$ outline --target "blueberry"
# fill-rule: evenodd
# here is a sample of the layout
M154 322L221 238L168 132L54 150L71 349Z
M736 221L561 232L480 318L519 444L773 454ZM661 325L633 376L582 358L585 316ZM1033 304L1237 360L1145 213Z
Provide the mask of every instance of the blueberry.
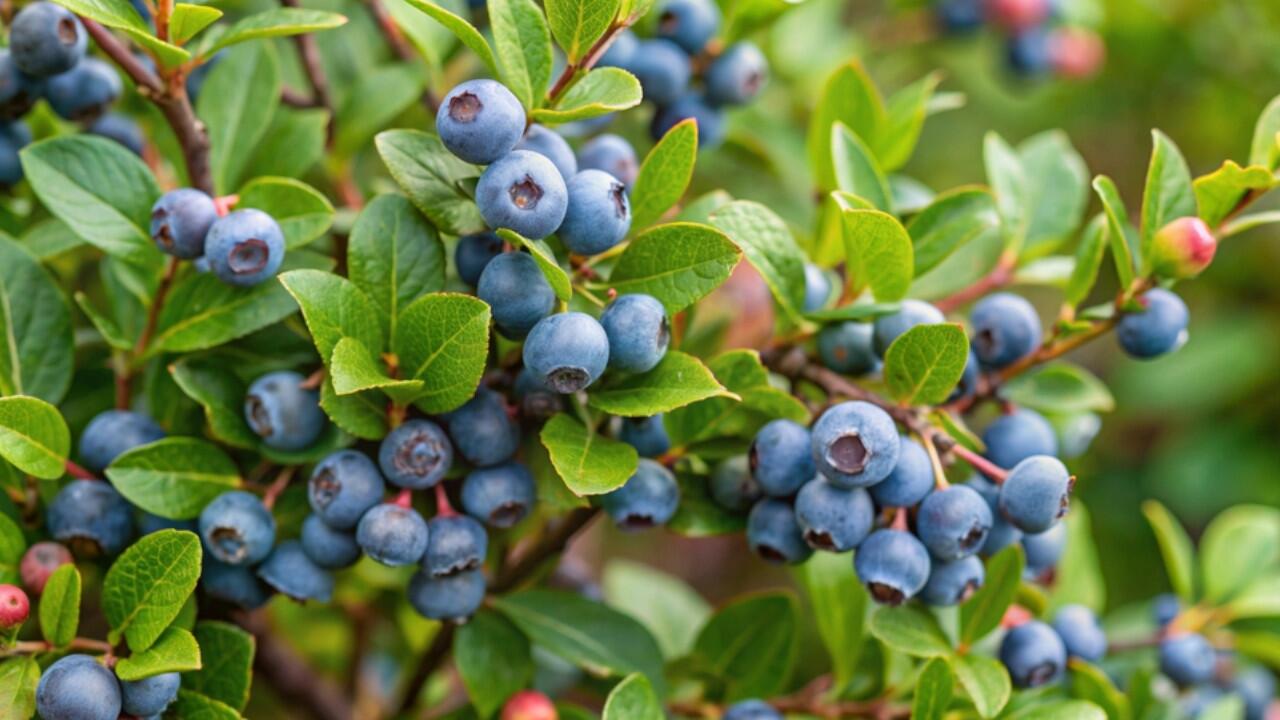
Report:
M1038 621L1028 621L1009 630L1002 640L999 651L999 658L1009 672L1014 685L1019 688L1029 688L1042 686L1057 680L1064 672L1067 660L1066 648L1061 638L1049 625Z
M87 56L72 69L49 78L45 88L45 96L53 110L62 118L73 121L86 121L102 116L123 92L123 83L116 69L107 62Z
M766 702L758 699L750 699L737 702L727 708L721 720L783 720L783 715Z
M568 203L568 191L564 180L552 162L540 154L523 150L515 150L489 166L482 175L476 189L476 202L486 223L492 228L507 228L529 239L541 239L555 232L564 220Z
M986 296L974 306L971 317L974 350L983 365L993 368L1007 367L1035 350L1041 342L1042 327L1034 306L1021 296L1006 291Z
M615 67L627 69L633 60L640 41L633 31L626 29L616 34L612 42L596 64L597 67Z
M857 376L869 374L877 369L880 363L873 346L873 326L868 323L847 321L829 324L823 327L817 338L819 356L824 366L838 373Z
M1231 680L1231 689L1243 698L1245 702L1245 720L1264 720L1268 708L1276 694L1276 681L1273 675L1263 667L1257 666L1251 666L1237 672L1236 676Z
M72 12L51 2L39 0L24 7L13 20L10 29L10 51L14 62L21 71L34 77L45 78L71 70L85 57L88 39L85 29Z
M947 488L933 492L921 503L917 520L917 529L921 540L934 557L944 561L952 561L975 554L983 547L993 522L991 510L982 496L966 485L954 485Z
M176 698L180 684L180 675L176 672L168 672L135 681L121 681L120 685L123 701L122 705L124 713L139 717L144 717L162 714Z
M946 319L942 312L929 303L917 300L904 300L897 312L877 317L874 323L874 349L882 358L892 343L902 334L915 327L921 325L945 323Z
M1044 28L1034 27L1015 33L1007 39L1006 55L1010 69L1021 76L1034 76L1043 74L1051 68L1052 59L1049 33Z
M306 518L302 525L300 540L304 552L319 567L332 570L348 567L358 561L361 555L361 548L354 535L348 531L335 529L326 524L320 516L313 513Z
M60 543L49 541L39 541L30 546L22 556L19 567L19 572L22 584L29 592L37 595L41 594L52 573L62 566L74 562L70 551Z
M200 514L199 529L206 551L221 562L234 565L254 565L263 560L271 551L276 537L276 524L271 512L256 495L243 491L230 491L219 496L209 503Z
M778 418L766 424L757 433L752 443L748 454L751 472L756 482L765 494L777 497L787 497L797 492L802 485L814 477L816 470L810 450L811 439L809 430L794 421Z
M726 131L723 111L707 103L703 97L693 94L685 94L669 104L662 107L654 115L650 129L652 137L656 140L662 137L680 122L689 119L694 119L697 125L698 143L700 149L709 149L717 147L724 141Z
M719 30L721 19L721 13L714 0L667 0L660 7L657 25L657 32L659 36L673 41L689 55L698 55Z
M821 268L811 263L805 263L804 270L805 289L802 309L806 312L814 312L825 306L830 298L832 289L831 280Z
M188 531L194 533L198 533L198 522L193 519L177 520L161 517L148 512L139 512L136 521L136 528L140 537L168 529Z
M1006 547L1023 541L1026 536L1020 530L998 513L997 508L993 503L989 503L993 513L993 522L985 543L980 551L981 557L991 557ZM1030 574L1034 577L1038 577L1040 573L1032 570L1029 564L1025 570L1025 574ZM1027 546L1023 545L1025 551Z
M515 454L520 440L520 429L508 413L504 398L488 388L479 388L472 399L449 415L448 428L456 451L474 466L491 466L505 462Z
M212 198L203 192L193 188L181 188L163 194L152 207L150 226L151 237L161 251L180 258L191 259L204 255L205 239L210 228L219 216Z
M315 600L324 603L331 601L334 585L334 578L330 573L313 562L305 553L300 542L292 539L278 544L257 570L258 576L268 585L277 591L297 601Z
M565 139L557 132L541 125L531 125L514 149L532 151L547 157L555 166L566 181L578 173L578 162L573 150Z
M499 255L491 260L480 275L477 285L477 296L491 307L495 324L502 334L514 340L523 339L538 321L551 314L556 304L556 296L536 262L528 253L517 252Z
M782 500L767 497L755 503L747 518L747 541L752 550L769 562L794 564L802 562L812 555L813 550L805 541L802 529L790 504Z
M126 547L133 536L132 510L128 502L106 481L76 480L62 488L47 509L47 527L53 538L68 545L78 555L92 557L117 554Z
M249 387L245 400L245 418L249 425L268 447L281 450L302 450L313 444L325 428L327 418L319 405L318 392L304 388L305 378L294 371L275 371L259 377Z
M1156 624L1160 628L1165 627L1177 617L1181 611L1181 602L1178 596L1172 593L1164 593L1155 597L1153 603L1153 618Z
M385 490L384 481L373 462L362 453L352 450L340 450L329 455L315 467L308 483L308 495L311 508L328 526L340 530L353 530L365 512L381 501Z
M761 489L752 476L747 456L739 455L724 460L716 465L708 482L708 489L714 501L721 506L732 511L744 512L750 509L763 495Z
M628 70L641 82L643 98L663 107L674 102L684 94L688 87L692 72L690 58L676 43L663 39L642 40L633 56Z
M630 372L646 372L656 366L666 354L670 341L670 326L664 306L653 296L646 294L621 295L602 312L600 322L609 338L609 368Z
M680 492L674 476L667 468L650 459L642 458L635 473L620 487L602 496L601 505L619 528L626 530L638 530L663 525L674 515L680 501Z
M594 138L583 145L578 154L579 170L597 169L606 172L624 184L630 190L639 173L639 165L635 151L631 144L622 137L612 134L604 134Z
M894 468L885 479L869 488L871 496L881 507L913 507L927 496L934 488L935 478L931 462L925 449L916 441L905 436L900 436L898 460Z
M19 70L8 50L0 50L0 119L11 120L19 118L27 113L42 95L44 90L44 80L26 74Z
M872 598L879 604L900 605L918 594L926 584L931 572L930 558L925 546L913 535L905 531L886 528L871 533L858 548L854 558L855 571L859 579L867 588Z
M1026 572L1037 578L1055 567L1065 551L1067 536L1067 526L1061 522L1040 533L1024 534L1020 537L1026 558Z
M1178 705L1181 709L1183 717L1197 720L1205 715L1208 710L1217 703L1225 699L1226 693L1216 685L1201 685L1189 689L1179 700Z
M31 132L24 122L16 120L7 122L0 122L0 186L8 187L18 183L24 178L24 173L18 152L31 142Z
M1088 662L1094 663L1102 659L1106 654L1108 643L1106 635L1102 629L1096 616L1091 610L1082 605L1070 604L1060 608L1055 615L1052 624L1053 629L1060 635L1069 656L1078 657Z
M108 410L96 415L83 430L79 443L79 455L86 468L100 473L122 454L134 448L154 442L165 437L165 432L149 417L140 413L122 410Z
M869 494L862 488L847 489L835 486L825 479L818 477L805 484L796 497L794 512L803 533L804 540L814 549L835 552L845 552L858 546L870 532L875 518L875 510Z
M985 14L982 0L941 0L935 9L940 24L945 31L952 34L962 34L972 32L978 29L983 25Z
M82 654L71 654L60 659L48 667L41 676L36 691L36 711L43 720L116 720L122 710L122 698L119 684L114 674L93 657Z
M139 156L143 155L146 142L142 131L138 124L129 116L119 113L107 113L95 120L88 128L89 133L113 140Z
M971 346L960 381L947 400L948 404L964 398L972 398L978 390L981 372L980 362L975 352Z
M1026 459L1038 455L1056 455L1058 451L1057 437L1052 426L1042 415L1028 409L1020 409L1002 416L993 422L984 430L982 438L986 448L986 456L1000 468L1011 468Z
M529 471L522 465L515 463L507 464L473 470L463 482L461 498L463 507L466 513L492 527L509 528L521 521L531 510L536 498L535 483Z
M658 458L670 449L670 440L663 423L662 413L651 417L621 418L618 434L618 439L632 446L641 457Z
M567 312L549 316L538 322L526 338L523 349L523 364L538 379L557 392L567 394L583 390L595 382L605 370L610 356L610 344L607 334L595 318L580 312Z
M409 601L418 613L430 619L457 621L465 620L475 613L483 601L486 587L484 578L480 570L474 570L436 579L424 571L416 572L411 579L407 592Z
M768 63L764 55L754 43L744 41L733 44L711 63L704 76L707 97L710 102L717 105L740 105L748 103L758 95L768 78Z
M483 271L492 260L504 252L504 241L493 232L486 231L459 238L454 254L455 264L460 280L473 287L478 283Z
M375 561L393 567L415 564L421 560L428 544L428 528L426 522L416 510L393 503L384 503L375 506L365 513L357 527L356 538L362 550Z
M813 426L811 447L813 460L818 470L835 484L847 487L866 487L880 482L889 475L898 462L901 441L893 420L883 409L865 401L851 401L838 404L826 410Z
M568 203L563 222L557 230L557 236L572 253L588 256L600 254L614 247L625 238L631 227L631 208L626 188L622 182L602 170L587 169L571 177L567 183Z
M283 260L286 248L282 230L275 220L266 213L253 208L233 212L215 221L206 237L205 254L215 275L224 282L239 287L253 286L275 276Z
M1184 301L1172 292L1158 288L1146 292L1138 301L1146 310L1127 313L1121 318L1117 327L1117 338L1121 347L1129 356L1139 359L1155 358L1177 349L1186 342L1189 313Z
M970 555L950 562L933 561L928 580L920 595L925 603L935 606L959 605L967 601L982 586L985 579L985 567L978 557Z
M437 516L428 522L428 543L422 562L424 570L433 577L445 577L480 569L483 565L488 548L488 536L483 526L473 518L465 515Z
M514 395L519 404L522 417L528 420L539 421L548 419L564 408L562 397L526 368L522 368L517 375L513 390Z
M453 449L446 433L440 426L428 420L414 419L402 424L390 432L381 443L379 451L379 465L386 480L396 486L413 489L422 489L434 486L441 480L452 465Z
M1205 683L1212 679L1217 659L1214 648L1204 636L1196 633L1186 633L1165 638L1159 645L1159 663L1161 672L1180 686L1186 687Z
M244 566L228 565L206 556L202 563L201 586L210 597L250 610L256 609L266 604L271 596L271 591L264 585L251 568Z
M1039 455L1027 459L1015 466L1001 486L998 504L1000 512L1023 532L1037 533L1046 531L1068 512L1070 495L1074 481L1064 465L1054 457Z
M488 79L476 79L459 84L442 99L436 118L436 129L443 144L455 155L467 162L484 166L496 162L515 148L525 130L526 118L525 112L518 99L501 83Z

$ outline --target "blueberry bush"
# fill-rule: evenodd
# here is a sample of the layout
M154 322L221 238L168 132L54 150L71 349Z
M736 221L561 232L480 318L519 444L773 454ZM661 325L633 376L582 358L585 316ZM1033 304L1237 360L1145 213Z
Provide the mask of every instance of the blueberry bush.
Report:
M908 173L926 122L964 104L934 73L888 90L853 56L808 82L773 69L764 44L820 0L373 0L219 6L159 0L40 0L2 7L8 46L0 54L0 638L0 720L449 717L517 719L1022 718L1108 720L1272 718L1280 647L1280 509L1259 503L1231 506L1194 534L1154 498L1141 505L1173 592L1123 607L1110 605L1088 509L1073 496L1083 458L1117 400L1075 352L1095 342L1143 362L1180 352L1194 321L1179 291L1212 264L1221 242L1280 219L1264 205L1280 178L1280 98L1263 108L1246 152L1197 177L1171 137L1155 130L1141 195L1127 198L1106 174L1093 176L1065 133L1048 130L1014 144L992 131L981 144L984 172L947 191ZM889 16L955 34L988 22L1004 34L1013 71L1081 78L1099 69L1102 42L1067 2L944 0L898 6ZM742 555L771 582L713 605L701 593L724 555ZM665 550L702 559L696 579L635 562L638 539L658 532L686 538ZM580 548L589 533L606 554L587 564ZM790 101L785 123L755 106Z

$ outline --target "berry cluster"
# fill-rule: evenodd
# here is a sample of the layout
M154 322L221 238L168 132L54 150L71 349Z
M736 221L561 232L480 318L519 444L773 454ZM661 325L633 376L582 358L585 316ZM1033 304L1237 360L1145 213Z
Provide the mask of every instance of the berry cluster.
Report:
M226 205L195 188L181 188L163 194L152 207L150 229L152 239L161 251L175 258L194 261L197 271L210 271L223 282L238 287L251 287L274 277L285 258L285 238L279 225L271 215L258 209L244 209L226 213Z
M938 0L935 10L940 25L948 34L963 34L976 31L988 23L1005 36L1006 58L1009 69L1020 76L1037 77L1051 72L1066 78L1081 78L1097 73L1105 59L1105 47L1100 37L1090 29L1063 23L1060 4L1067 0Z

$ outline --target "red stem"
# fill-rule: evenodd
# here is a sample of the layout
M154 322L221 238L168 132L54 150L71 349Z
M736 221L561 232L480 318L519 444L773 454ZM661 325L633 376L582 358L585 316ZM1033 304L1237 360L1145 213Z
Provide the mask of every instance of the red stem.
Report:
M77 464L70 460L65 460L65 467L66 473L72 477L77 479L94 480L98 479L95 475L85 468Z
M935 306L944 313L949 313L959 309L991 292L1004 286L1012 281L1016 264L1016 254L1005 253L1000 258L997 264L989 273L972 284L950 295L935 302Z
M442 517L444 518L456 516L457 514L456 510L452 507L446 491L444 482L442 481L435 484L435 494L437 509L437 517Z
M408 488L404 488L394 497L391 503L402 508L408 509L412 507L412 490Z
M1007 471L999 467L984 457L957 443L952 449L954 453L997 484L1003 483L1008 475Z

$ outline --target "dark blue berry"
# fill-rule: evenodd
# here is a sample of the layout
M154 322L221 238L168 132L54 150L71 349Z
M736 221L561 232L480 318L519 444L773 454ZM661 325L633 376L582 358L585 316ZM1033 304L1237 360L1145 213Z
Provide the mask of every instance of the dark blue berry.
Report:
M985 13L982 0L941 0L936 7L937 18L945 31L952 34L959 34L970 33L982 27L985 17Z
M13 20L10 29L10 50L14 62L21 71L34 77L45 78L71 70L84 58L88 39L84 27L71 11L51 2L39 0L24 7Z
M856 376L866 375L876 370L881 363L873 348L873 326L868 323L848 321L834 323L824 326L818 335L817 341L819 356L824 366L838 373Z
M1046 531L1067 513L1073 481L1065 466L1055 458L1043 454L1026 459L1015 466L1001 486L998 504L1000 512L1011 522L1024 532L1037 533Z
M493 318L498 330L511 339L523 339L539 320L549 315L555 307L556 296L535 260L528 253L506 253L493 258L483 270L477 284L477 296L491 307Z
M1159 644L1159 662L1161 672L1180 686L1187 687L1207 682L1212 679L1217 660L1217 656L1213 647L1204 636L1196 633L1187 633L1168 637Z
M73 68L48 79L45 88L45 96L53 110L62 118L73 121L87 121L101 116L118 100L123 90L123 84L118 73L112 65L96 58L86 57Z
M711 149L720 146L724 140L726 131L724 114L722 110L707 103L702 96L688 92L672 102L661 107L654 115L650 129L652 137L657 140L661 138L679 123L691 118L697 123L698 144L700 149Z
M1012 293L1002 292L986 296L975 305L971 314L973 350L983 365L992 368L1003 368L1034 351L1041 343L1042 327L1034 306L1024 298Z
M305 449L314 443L326 426L326 417L319 405L319 397L316 391L303 387L306 378L293 371L276 371L259 377L249 387L245 400L245 417L249 425L268 447L289 451Z
M724 460L717 464L709 480L709 491L714 501L721 506L732 511L743 512L751 508L763 495L762 490L751 475L748 458L742 454Z
M213 199L202 191L192 188L181 188L163 194L152 207L150 226L151 237L161 251L179 258L190 259L203 256L205 251L205 238L219 215Z
M946 563L975 554L983 547L993 522L991 510L982 496L966 485L953 485L929 494L920 505L917 521L917 532L921 540L933 556Z
M161 715L176 698L180 684L180 675L176 672L168 672L135 681L121 681L120 685L123 701L122 705L124 713L142 718Z
M536 498L535 482L529 472L522 464L508 463L503 465L476 469L469 474L463 483L461 497L464 510L471 516L492 527L509 528L521 521L531 510Z
M120 455L134 448L154 442L165 437L165 432L149 417L141 413L123 410L108 410L96 415L85 428L81 435L79 443L79 455L86 468L100 472L110 465Z
M1042 686L1057 680L1064 672L1067 660L1066 648L1058 634L1047 624L1037 621L1029 621L1010 629L1003 638L999 651L999 658L1008 670L1014 685L1019 688L1030 688Z
M626 187L622 182L603 170L586 169L567 179L568 202L563 221L556 232L557 236L572 253L587 256L597 255L611 249L625 238L631 227L631 209Z
M36 709L42 720L116 720L122 711L122 698L119 684L114 674L93 657L81 654L71 654L60 659L45 669L40 678L36 691Z
M1062 523L1058 523L1043 532L1021 535L1021 542L1026 558L1026 573L1034 578L1039 577L1055 567L1065 551L1067 536L1067 526Z
M312 561L321 568L333 570L348 567L358 561L361 555L361 548L354 535L348 531L335 529L326 524L319 515L313 513L307 517L302 526L300 540L303 550Z
M620 487L602 496L601 505L619 528L626 530L639 530L666 524L674 514L678 506L680 497L679 488L670 470L655 461L646 458L640 460L636 472Z
M597 320L589 315L579 312L567 312L545 317L531 330L523 346L523 364L535 377L557 392L567 394L583 390L595 382L605 370L610 356L610 345L608 336Z
M930 575L931 564L928 552L922 543L913 535L905 531L886 528L871 533L859 547L854 558L854 567L860 582L866 586L872 598L878 603L896 606L902 604L916 595L923 589Z
M740 105L748 103L758 95L768 79L768 63L764 55L754 43L744 41L733 44L711 63L704 76L707 97L710 102L717 105Z
M205 254L215 275L224 282L239 287L253 286L275 276L283 260L286 248L283 233L276 221L267 213L254 209L237 210L219 219L211 226L205 242Z
M1097 616L1084 605L1070 604L1059 608L1052 622L1052 627L1062 639L1069 656L1077 657L1092 663L1099 661L1105 656L1108 645L1107 638L1099 623Z
M106 481L76 480L65 486L48 506L46 515L48 530L55 539L69 546L78 556L115 555L125 548L133 536L132 510L128 502Z
M418 613L430 619L454 621L464 620L474 614L483 601L486 587L484 577L478 569L445 577L434 577L424 571L416 572L411 579L407 592L409 601Z
M1057 437L1051 424L1041 414L1025 409L1020 409L995 419L985 430L982 437L986 448L986 456L999 467L1011 468L1026 459L1038 455L1056 455L1058 451Z
M1051 69L1052 64L1050 36L1045 28L1034 27L1017 32L1007 39L1006 54L1010 69L1021 76L1035 76L1044 74Z
M666 354L670 341L670 326L664 306L653 296L645 294L622 295L609 305L601 315L600 322L609 340L609 367L628 372L646 372L656 366Z
M811 452L818 471L834 483L846 487L865 487L875 485L886 478L898 462L901 441L893 420L883 409L865 401L849 401L828 408L813 426Z
M206 551L221 562L234 565L254 565L262 561L271 551L276 537L276 524L271 512L256 495L243 491L232 491L220 495L208 504L200 514L199 531Z
M527 150L541 154L551 160L566 182L578 173L578 162L573 150L567 141L556 131L540 125L531 125L515 148L519 150Z
M818 477L805 484L796 497L794 511L806 543L814 549L833 552L845 552L858 546L870 532L875 518L875 510L869 494L862 488L843 488L835 486L824 478Z
M493 228L507 228L526 238L538 240L547 237L556 231L564 220L568 204L568 191L565 181L551 161L538 153L516 149L495 162L484 171L476 188L476 203L486 223Z
M926 604L937 606L946 606L962 604L966 601L982 586L985 579L985 567L979 558L973 555L949 562L933 561L928 581L919 595Z
M455 248L454 258L456 269L461 280L469 286L476 286L484 270L491 261L504 252L504 241L495 233L486 231L479 233L460 237Z
M563 409L564 405L561 395L553 390L526 368L522 368L517 375L513 390L516 399L519 403L521 415L526 420L539 421L548 419Z
M494 163L513 150L525 131L526 119L525 111L517 98L501 83L488 79L476 79L459 84L442 99L436 118L436 129L442 142L453 154L470 163L484 165Z
M926 451L917 441L901 435L898 460L894 468L884 480L871 486L869 490L873 499L882 507L913 507L934 489L935 481L933 467Z
M758 699L751 699L737 702L727 708L721 720L783 720L783 715L766 702Z
M257 570L258 575L265 583L281 593L297 601L315 600L324 603L331 601L334 585L334 578L330 573L313 562L305 553L300 542L292 540L279 543Z
M6 49L0 51L0 119L13 120L21 117L29 111L43 94L45 81L22 72L13 61L11 53Z
M1139 359L1151 359L1176 350L1186 341L1189 312L1184 302L1172 292L1158 288L1147 292L1137 301L1145 307L1144 311L1127 313L1121 318L1117 328L1117 338L1122 349L1130 356Z
M254 570L246 566L228 565L207 556L202 560L202 571L200 583L206 594L213 598L249 610L256 609L266 604L271 596L271 591L257 576Z
M480 569L484 562L488 545L488 537L483 525L467 515L437 516L428 522L428 545L422 560L423 569L433 577L445 577Z
M813 550L805 541L802 529L790 504L782 500L767 497L756 502L748 516L747 527L747 541L752 550L769 562L793 564L802 562L812 555Z
M381 443L379 451L379 466L386 480L396 486L413 489L424 489L433 486L441 480L452 465L453 449L448 437L441 427L429 420L415 419L403 423L388 434Z
M381 501L385 491L385 484L374 463L362 453L352 450L341 450L329 455L315 467L308 483L308 496L312 510L329 526L338 530L353 530L365 512Z
M633 447L641 457L655 458L659 457L670 449L670 440L663 423L663 416L659 414L651 417L622 418L617 438Z
M714 0L668 0L660 6L658 18L657 31L659 36L670 39L690 55L697 55L718 32L721 21L721 14L719 8Z
M628 70L641 82L643 98L660 106L673 103L684 94L688 86L692 73L689 57L677 44L665 39L642 40L631 60Z
M505 462L515 454L520 442L520 427L510 416L503 396L487 388L479 388L472 399L448 415L448 428L455 450L471 464L477 466L491 466Z
M594 138L583 145L578 154L578 165L580 170L595 169L604 171L623 183L629 189L634 183L639 171L639 165L635 150L629 142L620 136L612 134L604 134Z
M639 39L632 30L626 29L616 34L611 44L596 64L599 67L615 67L627 69L632 61L639 46Z
M936 324L946 322L943 313L931 304L917 300L904 300L897 312L879 317L874 321L874 348L882 358L895 339L917 325Z
M1177 617L1181 611L1181 601L1178 596L1172 593L1164 593L1155 597L1153 603L1153 618L1157 626L1161 628L1165 627Z
M418 563L422 558L428 543L428 528L426 522L416 510L393 503L383 503L375 506L364 514L357 527L356 538L361 548L369 557L385 565L396 567Z
M814 477L816 469L811 453L811 439L809 430L792 420L777 419L766 424L758 431L750 447L749 455L750 467L754 479L764 493L776 497L787 497L797 492L802 485Z
M24 122L17 120L6 122L0 122L0 185L7 187L18 183L24 178L24 171L20 160L19 151L29 144L32 138L30 130Z

